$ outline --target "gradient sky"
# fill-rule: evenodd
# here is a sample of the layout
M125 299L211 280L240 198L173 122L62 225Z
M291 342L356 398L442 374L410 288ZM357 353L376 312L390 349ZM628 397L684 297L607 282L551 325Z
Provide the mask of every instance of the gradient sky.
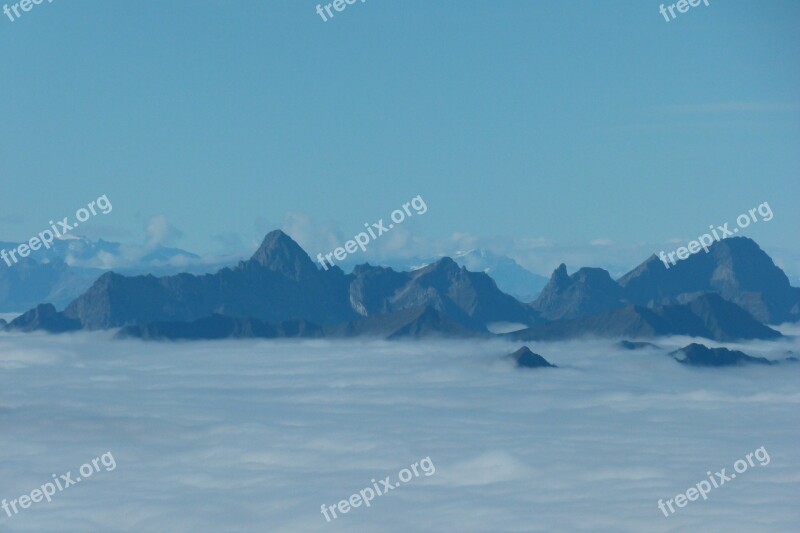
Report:
M267 230L303 217L308 232L325 227L348 237L420 194L430 210L404 229L420 239L444 241L459 233L482 239L554 243L564 249L608 243L665 247L670 238L690 239L767 200L775 218L746 231L771 253L800 258L800 149L800 3L793 1L752 2L711 0L666 23L656 1L574 2L365 1L354 4L324 23L310 0L268 1L70 2L43 3L14 22L0 18L1 81L0 240L24 240L104 193L112 200L114 212L85 226L91 236L124 241L141 240L150 217L162 214L173 228L163 240L200 253L250 244ZM610 252L598 249L597 264Z

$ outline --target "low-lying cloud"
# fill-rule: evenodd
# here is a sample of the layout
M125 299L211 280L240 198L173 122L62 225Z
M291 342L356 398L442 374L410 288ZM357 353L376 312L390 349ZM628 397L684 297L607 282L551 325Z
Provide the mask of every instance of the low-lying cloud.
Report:
M517 369L503 356L519 346L503 342L241 341L160 344L109 340L107 332L57 336L0 334L1 498L14 498L110 449L118 467L12 518L0 516L3 531L81 530L86 531L263 531L267 523L270 531L513 531L698 530L712 526L730 531L789 530L796 526L800 430L796 408L800 397L800 364L718 369L687 368L664 355L689 339L660 341L665 350L621 351L610 342L528 343L559 369ZM659 498L669 498L710 470L725 466L761 445L769 450L772 462L667 519L655 506ZM427 455L436 463L436 476L423 477L374 501L372 506L326 524L319 504L337 501ZM788 349L800 354L800 341L735 345L753 355L782 359Z

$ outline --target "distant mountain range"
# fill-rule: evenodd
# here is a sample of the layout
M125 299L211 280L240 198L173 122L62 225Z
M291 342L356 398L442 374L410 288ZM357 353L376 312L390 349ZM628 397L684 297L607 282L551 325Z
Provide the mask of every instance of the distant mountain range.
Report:
M195 254L181 249L161 246L143 247L129 247L119 243L68 235L64 238L55 240L50 249L42 248L10 267L0 261L0 313L15 312L29 308L43 302L49 302L61 309L89 288L98 277L110 270L129 275L142 274L166 275L188 272L197 274L216 271L224 265L220 260L208 264ZM0 242L0 249L15 249L20 243Z
M551 320L579 318L631 304L648 307L687 303L704 294L714 293L746 310L758 321L774 324L799 321L800 317L800 288L792 287L786 275L754 241L742 236L720 241L711 246L709 253L695 254L668 269L655 255L615 282L605 270L585 267L569 277L563 264L554 271L549 282L532 306L546 319Z
M235 266L203 275L184 273L159 277L151 275L128 276L113 272L104 273L60 313L51 305L41 305L12 321L7 329L58 331L122 328L117 335L153 339L176 339L246 337L328 337L373 336L385 338L443 336L488 336L493 323L518 323L528 327L506 335L518 340L553 340L588 336L640 338L679 334L723 341L778 338L781 334L765 325L800 319L800 289L791 287L785 275L753 241L745 238L729 238L713 245L709 254L696 254L668 269L654 256L616 282L603 269L583 268L569 276L564 264L557 268L537 299L528 305L502 291L488 273L470 271L447 256L409 273L363 263L346 275L338 266L322 271L296 242L279 230L269 233L251 258Z
M487 274L469 272L448 258L413 272L397 272L389 268L361 265L346 275L339 269L320 270L299 245L281 231L274 231L267 235L262 244L251 258L232 268L224 268L216 273L199 276L183 274L158 278L152 275L131 277L109 272L104 274L85 292L67 306L63 313L65 317L79 320L84 329L103 329L154 322L190 322L216 314L257 319L263 321L306 320L322 326L341 324L376 315L430 306L443 313L451 320L473 331L482 331L486 324L501 321L529 323L536 322L536 313L531 308L499 290Z
M152 274L158 276L167 276L182 273L202 274L215 272L227 266L235 265L241 257L218 258L210 261L186 250L161 246L129 246L118 243L70 235L55 242L49 250L41 248L34 254L9 268L0 262L0 313L11 313L30 308L41 302L49 302L62 309L86 290L104 273L110 271L125 275ZM523 302L532 302L549 279L529 271L510 258L480 249L474 249L464 252L457 252L452 256L455 262L471 271L488 273L493 278L501 290ZM415 270L434 263L446 255L434 258L416 259L412 261L389 261L386 265L398 270ZM20 243L0 242L0 249L14 249Z

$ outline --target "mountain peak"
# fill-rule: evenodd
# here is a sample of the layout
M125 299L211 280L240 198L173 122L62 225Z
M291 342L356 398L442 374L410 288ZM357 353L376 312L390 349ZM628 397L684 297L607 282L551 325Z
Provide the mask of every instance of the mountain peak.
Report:
M46 304L42 304L18 317L8 324L7 329L29 332L37 329L55 333L59 333L81 329L81 324L79 320L65 317L63 313L58 312L52 304Z
M258 249L249 260L249 264L256 264L292 279L297 280L308 275L317 274L317 269L308 255L298 243L281 230L274 230L267 234Z
M562 263L553 273L548 284L544 287L539 296L531 305L535 309L540 312L542 317L549 320L555 320L563 318L576 318L619 307L622 303L622 290L604 269L583 267L571 276L567 274L566 266Z
M453 274L459 272L462 268L452 258L445 256L438 260L414 272L415 275L420 276L434 273Z
M527 346L523 346L511 354L510 357L514 359L518 367L527 368L549 367L556 368L556 366L551 364L542 356L533 352L527 347Z
M562 288L570 283L570 279L568 274L566 265L562 262L553 272L550 279L550 283L553 287L558 288Z
M758 252L762 251L758 244L751 238L743 236L738 236L736 237L729 237L715 243L711 246L717 246L721 248L727 248L747 252Z
M627 300L644 305L655 305L673 302L685 302L697 294L705 292L717 292L724 298L744 308L758 320L776 324L785 321L797 321L800 290L792 287L786 275L758 245L754 240L744 237L731 237L711 244L708 253L698 252L673 264L655 260L653 256L617 281L624 288Z
M281 230L272 230L264 238L256 254L263 250L269 250L278 247L295 247L302 250L300 247L291 237Z
M572 279L584 282L605 283L607 284L614 283L608 271L604 269L595 267L583 267L573 274Z
M459 265L449 256L444 256L433 264L436 268L440 268L453 269L451 268L460 269Z

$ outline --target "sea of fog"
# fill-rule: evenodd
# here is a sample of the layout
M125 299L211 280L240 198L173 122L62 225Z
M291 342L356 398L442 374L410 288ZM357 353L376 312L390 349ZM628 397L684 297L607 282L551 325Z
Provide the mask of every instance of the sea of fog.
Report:
M240 341L177 343L112 341L108 332L56 336L1 333L0 338L0 498L15 499L70 471L75 478L81 465L110 451L116 468L101 467L90 477L12 516L0 510L0 532L313 532L734 531L797 532L800 516L800 364L706 369L684 367L664 354L691 341L677 337L657 342L664 350L623 351L612 341L527 344L559 369L517 369L503 356L521 345L498 341ZM770 464L756 465L666 518L657 507L658 500L672 498L725 467L729 476L735 462L763 446ZM426 458L435 467L388 492L327 522L321 510L381 481ZM800 351L800 340L732 346L776 360Z

